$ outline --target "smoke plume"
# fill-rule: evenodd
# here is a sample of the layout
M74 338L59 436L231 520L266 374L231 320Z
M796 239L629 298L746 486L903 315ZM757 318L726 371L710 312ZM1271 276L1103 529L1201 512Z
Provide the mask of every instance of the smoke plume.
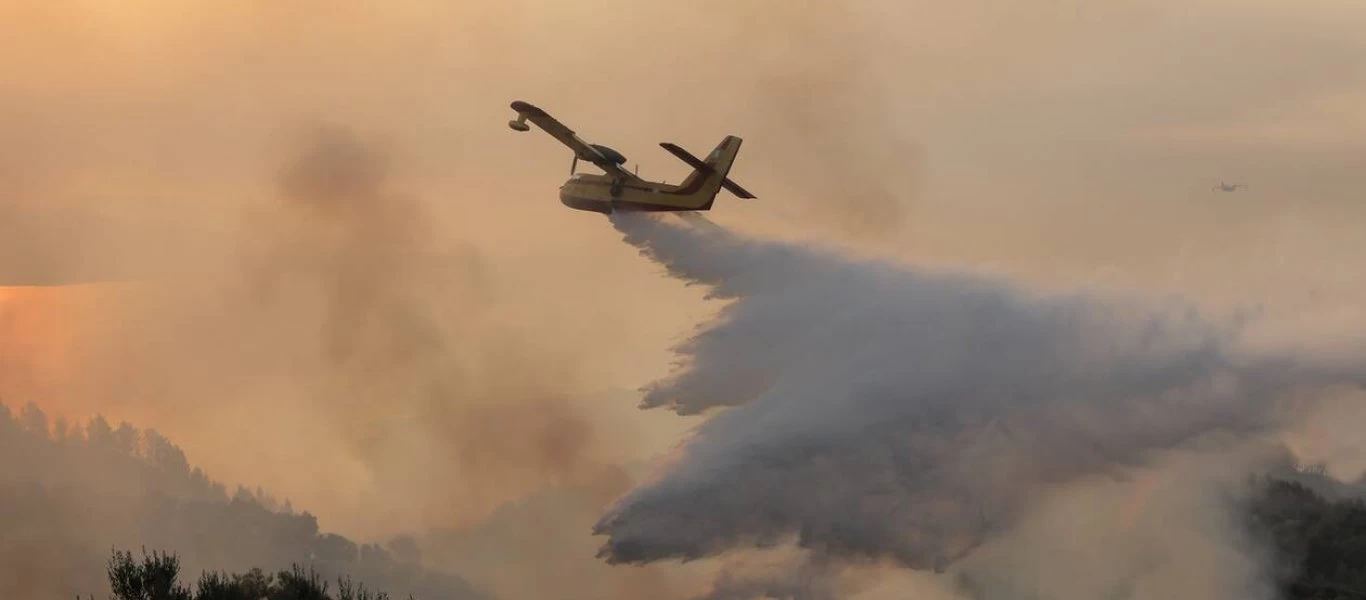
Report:
M386 495L405 499L386 506L386 527L461 526L548 483L578 484L595 478L602 465L600 451L613 445L610 436L599 434L574 401L578 390L575 358L544 350L525 340L534 339L488 301L499 289L478 251L438 237L425 204L397 185L391 152L383 145L345 128L325 127L310 131L277 178L279 198L255 207L232 294L239 302L222 307L233 319L249 324L249 334L229 333L238 344L271 344L268 362L243 371L243 378L285 372L297 395L289 400L317 411L338 433L347 455L365 468L375 504L387 504Z
M688 228L653 219L618 216L613 221L629 241L679 279L710 286L714 297L731 300L716 319L677 349L683 361L675 374L648 387L644 403L688 414L726 407L710 418L653 483L634 489L603 516L595 531L608 537L600 554L611 563L647 563L668 559L699 559L732 550L792 543L833 556L894 562L918 568L943 567L1015 524L1048 490L1084 476L1120 472L1218 431L1249 435L1281 425L1281 403L1352 378L1354 370L1239 349L1240 321L1221 322L1185 306L1160 306L1084 293L1065 295L1032 292L999 279L843 259L833 252L746 239L723 230Z

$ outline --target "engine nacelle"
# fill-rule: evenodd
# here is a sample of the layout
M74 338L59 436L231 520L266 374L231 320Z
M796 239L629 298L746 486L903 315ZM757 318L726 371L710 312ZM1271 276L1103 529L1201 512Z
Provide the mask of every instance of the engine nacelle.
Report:
M595 144L591 144L591 146L610 162L618 165L625 164L627 160L621 153L609 147Z
M523 132L527 132L530 128L526 121L526 115L519 115L519 119L507 122L510 128L516 131Z

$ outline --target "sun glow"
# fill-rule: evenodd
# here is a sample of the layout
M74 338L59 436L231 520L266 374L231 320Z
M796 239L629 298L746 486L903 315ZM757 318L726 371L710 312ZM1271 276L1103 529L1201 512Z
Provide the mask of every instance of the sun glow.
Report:
M30 402L55 415L84 419L84 414L73 414L68 399L70 392L64 384L68 379L75 360L74 354L85 317L86 298L91 294L82 286L65 287L0 287L0 401L13 410Z

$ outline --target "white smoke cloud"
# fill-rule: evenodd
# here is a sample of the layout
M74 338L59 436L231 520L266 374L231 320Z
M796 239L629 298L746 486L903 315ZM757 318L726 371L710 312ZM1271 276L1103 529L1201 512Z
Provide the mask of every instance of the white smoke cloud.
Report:
M677 349L684 360L675 374L648 387L645 403L691 414L727 406L705 423L653 483L634 489L605 514L594 531L607 537L600 555L613 564L703 558L734 550L792 543L830 556L888 560L911 567L944 566L1014 525L1059 484L1148 464L1162 451L1181 447L1217 431L1246 434L1277 429L1283 422L1282 404L1366 372L1359 365L1323 364L1264 351L1248 352L1240 344L1241 320L1215 320L1188 306L1152 304L1086 293L1034 293L1004 280L840 258L834 253L744 238L722 230L686 227L651 218L617 216L613 221L631 243L680 279L713 287L713 297L733 300L714 321Z
M1250 533L1242 507L1249 489L1244 478L1249 471L1274 470L1286 456L1277 446L1240 441L1227 436L1210 436L1199 450L1168 452L1147 468L1127 470L1122 477L1100 476L1084 477L1045 493L1036 507L1024 514L1009 533L987 543L955 566L948 577L959 596L976 600L1023 598L1049 598L1059 600L1160 598L1164 597L1269 599L1275 597L1275 572L1268 568L1278 559Z

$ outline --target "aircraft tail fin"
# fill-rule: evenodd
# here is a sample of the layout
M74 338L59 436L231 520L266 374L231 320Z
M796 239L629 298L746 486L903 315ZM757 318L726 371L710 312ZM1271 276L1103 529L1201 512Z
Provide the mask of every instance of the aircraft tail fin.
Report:
M691 189L695 187L713 194L723 188L741 198L750 199L757 197L730 179L728 174L736 159L743 140L735 136L727 136L708 156L705 161L699 159L684 149L675 144L666 142L659 145L695 169L679 187L683 189Z

